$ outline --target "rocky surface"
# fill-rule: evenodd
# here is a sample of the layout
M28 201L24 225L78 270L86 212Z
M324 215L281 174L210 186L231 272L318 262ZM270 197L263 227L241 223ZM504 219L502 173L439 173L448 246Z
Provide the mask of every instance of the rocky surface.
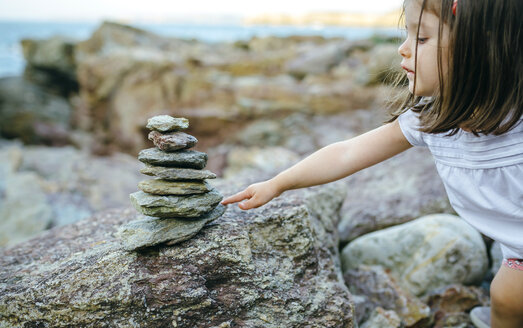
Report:
M427 149L413 148L393 158L357 173L345 180L350 188L341 211L342 217L338 227L341 240L345 244L358 237L367 233L407 222L425 215L436 213L454 213L447 198L446 192L436 170L432 156Z
M203 228L194 238L173 246L159 246L139 252L127 252L114 236L119 226L137 219L136 211L129 209L107 211L75 224L53 229L30 241L0 252L0 326L46 326L61 327L72 326L95 327L124 326L153 327L164 326L187 327L302 327L305 322L310 327L354 327L350 294L342 279L338 257L336 231L337 211L344 197L343 188L338 184L310 190L295 191L277 199L263 208L247 212L231 206L222 217ZM242 186L226 180L221 190L229 194Z
M380 307L386 310L392 310L398 315L405 327L418 327L427 326L431 320L431 315L430 308L419 299L407 291L403 290L391 276L380 266L363 266L358 267L357 269L349 270L344 274L345 281L351 293L358 295L365 295L368 303L370 303L372 308L376 308Z
M190 133L208 141L203 144L219 145L248 122L258 118L283 118L293 113L324 114L334 114L360 108L367 108L374 103L380 89L358 81L354 72L368 61L368 55L360 43L338 38L329 39L315 36L305 36L254 38L246 42L213 44L163 37L128 26L105 22L89 39L78 44L75 50L80 95L75 99L76 108L75 123L83 130L93 133L96 137L98 149L110 149L109 145L134 154L147 145L143 137L143 122L152 115L166 114L185 117L191 120ZM309 58L304 62L314 61L314 66L295 63L303 57ZM302 67L315 68L314 72L304 71Z
M70 147L25 146L19 142L0 140L0 247L11 245L31 237L48 228L72 223L91 216L95 212L111 208L129 205L129 193L134 192L141 177L139 171L140 163L126 154L117 154L102 158L90 155Z
M395 312L391 310L385 310L381 307L377 307L372 313L369 320L364 323L360 328L373 328L377 327L384 328L401 328L402 326L401 320Z
M488 263L485 245L479 232L475 230L463 220L456 216L444 214L426 216L404 224L367 234L354 240L344 248L341 255L344 271L356 268L361 264L372 265L380 265L389 270L401 286L413 294L418 296L426 293L431 290L454 283L472 284L479 283L486 273Z
M9 138L17 138L21 140L25 143L34 144L44 144L58 146L64 145L70 143L69 136L70 122L72 111L70 104L63 98L44 91L42 87L18 77L0 78L0 137Z
M473 308L477 306L488 306L489 302L486 291L474 286L465 286L457 284L453 284L433 291L423 299L429 305L434 316L434 322L433 327L437 328L450 327L474 327L467 313Z

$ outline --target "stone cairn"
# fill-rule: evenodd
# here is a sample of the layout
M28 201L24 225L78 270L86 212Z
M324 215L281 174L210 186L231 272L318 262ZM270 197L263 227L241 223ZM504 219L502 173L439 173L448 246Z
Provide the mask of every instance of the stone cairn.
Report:
M151 130L148 137L156 147L142 150L137 158L147 166L140 170L143 174L156 177L149 180L141 181L138 186L141 191L130 194L130 199L135 208L147 217L129 223L120 228L118 234L126 250L135 250L162 244L172 245L191 238L202 229L204 225L220 217L225 211L225 207L219 204L223 197L217 190L208 184L205 180L216 178L215 174L207 170L203 170L207 162L207 154L189 149L197 144L197 138L180 131L188 128L190 122L184 118L176 118L166 115L161 115L150 118L146 127Z

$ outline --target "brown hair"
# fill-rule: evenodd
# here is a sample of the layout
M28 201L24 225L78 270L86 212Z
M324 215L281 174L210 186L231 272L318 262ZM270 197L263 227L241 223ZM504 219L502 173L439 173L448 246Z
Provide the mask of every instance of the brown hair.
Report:
M389 122L393 121L402 113L411 108L420 113L421 132L430 133L447 133L452 136L461 128L476 134L503 134L515 126L523 115L523 42L523 0L458 0L456 17L452 12L453 0L420 0L421 4L420 23L424 10L430 10L440 17L438 51L439 88L431 102L420 102L421 97L414 96L416 82L414 79L414 90L405 97L399 110L392 113L393 118ZM444 25L448 26L450 31L448 56L444 57L440 44ZM448 65L448 76L443 76L442 69L444 60Z

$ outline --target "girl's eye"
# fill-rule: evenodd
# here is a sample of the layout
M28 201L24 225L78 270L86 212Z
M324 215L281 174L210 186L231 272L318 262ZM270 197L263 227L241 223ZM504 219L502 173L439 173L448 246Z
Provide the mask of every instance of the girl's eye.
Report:
M427 42L428 38L418 38L418 43L422 44L426 42Z

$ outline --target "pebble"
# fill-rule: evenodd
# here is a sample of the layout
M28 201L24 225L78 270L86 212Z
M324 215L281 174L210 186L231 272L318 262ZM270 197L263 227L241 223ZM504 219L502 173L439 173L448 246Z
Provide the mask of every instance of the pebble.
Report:
M201 169L205 167L207 162L208 157L206 153L190 150L181 150L176 152L168 153L162 151L156 148L151 148L140 151L138 159L143 162L149 164L163 166L173 166L177 167Z
M166 180L174 181L185 180L194 180L215 179L217 175L207 170L199 170L187 168L172 168L157 166L147 165L139 171L143 174L153 176Z
M189 123L188 119L184 118L174 118L168 115L158 115L160 116L155 116L149 119L146 126L147 129L163 132L168 132L182 130L189 128Z
M148 139L152 141L156 147L163 151L168 152L176 151L177 150L190 148L196 145L198 141L195 137L190 135L183 132L162 133L157 131L151 131L148 136Z
M208 192L213 188L207 183L205 182L192 182L186 181L176 182L168 181L160 179L152 179L139 182L138 186L140 190L150 194L157 195L185 195L200 194Z

